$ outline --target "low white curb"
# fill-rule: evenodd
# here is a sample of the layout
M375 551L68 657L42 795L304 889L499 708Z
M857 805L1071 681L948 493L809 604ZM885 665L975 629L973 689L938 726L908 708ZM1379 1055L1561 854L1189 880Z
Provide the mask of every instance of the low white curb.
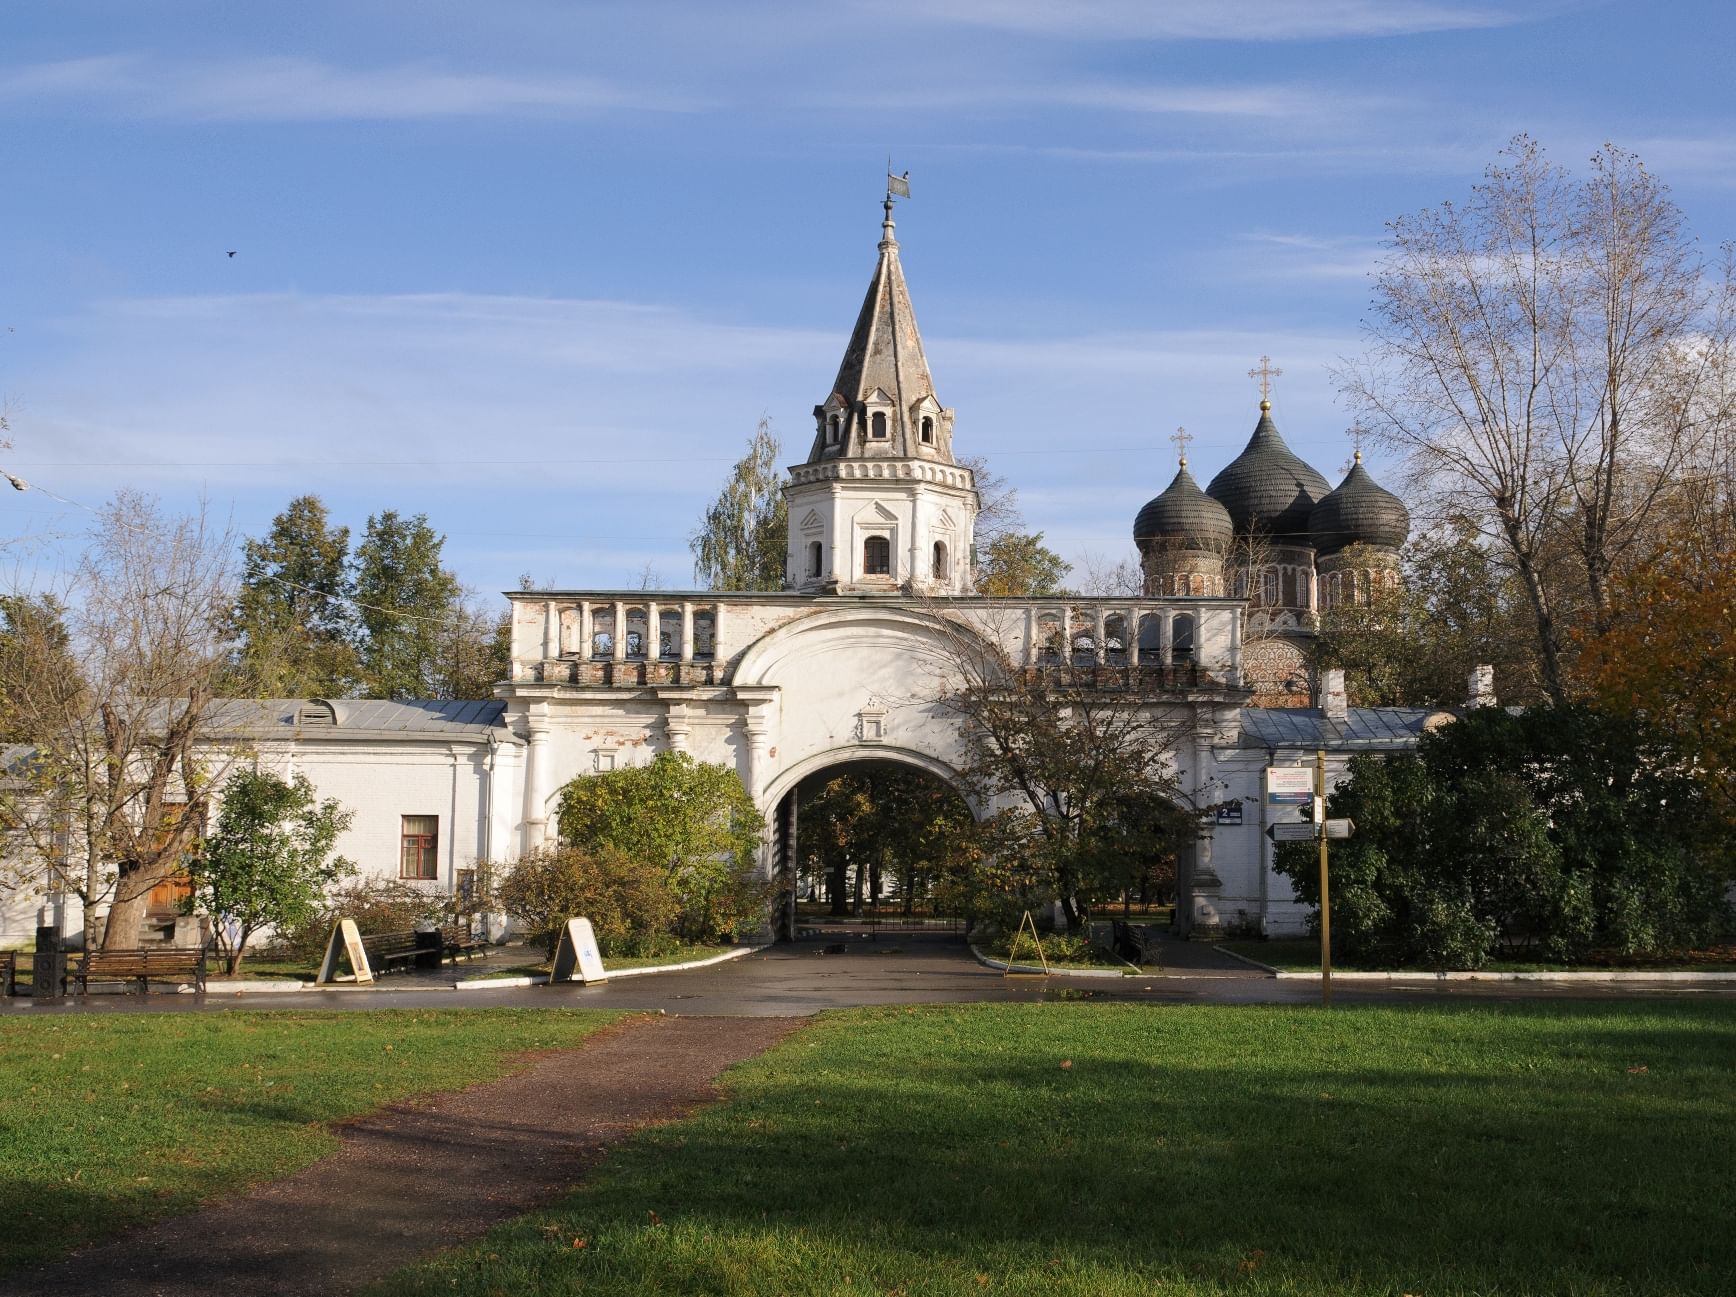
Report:
M1683 983L1704 982L1721 983L1736 982L1736 973L1680 970L1663 971L1655 970L1599 970L1539 972L1461 971L1435 972L1403 971L1334 971L1332 975L1333 981L1423 982L1471 981L1629 983ZM1318 971L1276 971L1277 978L1300 980L1322 980Z
M991 957L973 944L969 947L978 962L990 968L1017 973L1027 973L1060 977L1101 978L1121 979L1125 977L1156 976L1143 970L1135 972L1112 969L1069 969L1052 966L1046 969L1039 965L1013 964Z
M1275 966L1269 965L1237 952L1218 946L1210 947L1218 953L1228 956L1235 960L1266 972L1275 976L1283 975Z
M737 948L703 959L675 964L609 971L606 980L611 981L622 978L696 969L731 961L768 948L767 944ZM453 983L453 989L466 990L524 987L548 984L547 976L509 978L480 978Z

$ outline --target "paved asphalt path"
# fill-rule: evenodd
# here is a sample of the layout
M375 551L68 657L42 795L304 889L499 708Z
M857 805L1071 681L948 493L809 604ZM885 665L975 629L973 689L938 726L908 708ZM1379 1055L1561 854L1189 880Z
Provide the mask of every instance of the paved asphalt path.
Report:
M614 980L600 986L540 986L494 990L394 989L392 977L379 989L342 988L291 994L104 994L31 1008L28 998L5 1002L13 1013L476 1007L587 1007L710 1016L789 1017L860 1005L980 1002L1032 1002L1061 999L1161 1003L1318 1003L1318 981L1273 978L1204 944L1172 942L1164 970L1120 979L1007 976L977 964L960 937L938 934L882 934L878 940L833 935L780 946L703 969ZM1736 985L1624 984L1559 982L1458 982L1411 985L1336 981L1332 997L1338 1003L1398 1003L1440 999L1629 998L1640 996L1736 996Z

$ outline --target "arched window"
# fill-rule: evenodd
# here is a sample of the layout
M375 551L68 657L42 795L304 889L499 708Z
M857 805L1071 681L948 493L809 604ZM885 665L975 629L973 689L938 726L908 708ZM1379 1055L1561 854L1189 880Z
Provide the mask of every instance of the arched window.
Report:
M614 614L612 609L594 611L592 621L591 654L593 658L606 659L612 657L614 642Z
M680 651L681 617L679 611L664 609L659 612L659 658L666 660L678 659Z
M1115 613L1108 616L1105 621L1105 648L1107 660L1112 664L1119 665L1126 662L1128 629L1128 619L1124 614Z
M814 541L808 544L808 554L807 577L816 578L821 575L822 555L822 542Z
M933 421L931 417L925 416L920 421L920 438L923 443L932 444L934 439L933 434Z
M878 439L883 439L887 437L887 421L886 414L882 411L877 411L872 415L871 424L871 437Z
M1146 613L1140 617L1138 625L1138 639L1141 658L1143 662L1161 664L1161 648L1162 638L1161 618L1158 614Z
M890 575L890 542L886 536L870 536L864 541L863 562L863 575Z
M932 574L935 579L946 579L949 574L947 546L943 543L938 541L933 544L932 567Z
M1047 665L1057 664L1060 660L1063 637L1061 619L1053 613L1040 616L1037 629L1038 662Z
M1279 576L1277 567L1272 567L1265 570L1262 579L1262 604L1267 607L1276 607L1279 602Z
M1180 614L1175 617L1172 624L1172 658L1177 663L1191 661L1195 653L1195 622L1192 614Z
M625 656L631 660L640 660L646 658L649 636L646 608L641 607L628 608L626 615L626 629Z
M712 609L695 610L693 617L693 628L694 640L693 657L700 660L711 659L715 656L716 623L716 614Z
M827 425L827 444L835 445L839 442L841 424L839 415L835 413L828 418Z

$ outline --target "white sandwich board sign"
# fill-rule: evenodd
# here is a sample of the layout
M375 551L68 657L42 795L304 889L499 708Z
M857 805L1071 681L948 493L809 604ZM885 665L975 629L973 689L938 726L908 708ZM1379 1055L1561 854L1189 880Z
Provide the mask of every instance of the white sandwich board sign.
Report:
M601 983L608 979L599 953L592 925L586 917L575 917L568 920L561 934L550 975L550 984L561 982Z
M333 928L316 982L322 986L335 982L340 958L347 958L356 982L362 984L372 983L374 979L364 944L355 920L344 918Z

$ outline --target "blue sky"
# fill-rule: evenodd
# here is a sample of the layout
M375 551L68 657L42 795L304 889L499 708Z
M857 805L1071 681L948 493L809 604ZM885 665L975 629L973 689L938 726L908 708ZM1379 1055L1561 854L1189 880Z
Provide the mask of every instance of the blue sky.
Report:
M1736 104L1727 87L1736 21L1727 5L1426 0L1071 0L597 4L356 0L291 5L8 0L0 14L0 381L15 443L0 465L63 498L94 506L123 485L148 489L179 510L200 498L253 535L294 495L313 491L358 532L374 510L426 511L464 582L490 592L526 573L563 587L624 585L650 563L670 588L691 582L685 537L763 413L800 458L873 265L884 159L910 171L914 197L898 214L903 255L940 398L957 409L956 447L983 455L1018 488L1026 519L1069 556L1129 557L1131 517L1173 474L1172 430L1185 423L1202 482L1238 452L1258 412L1247 370L1265 352L1280 366L1275 413L1290 443L1335 481L1349 450L1329 368L1356 350L1384 221L1465 192L1508 137L1527 130L1571 167L1607 138L1636 151L1664 178L1708 245L1736 236ZM0 557L29 579L47 579L88 515L35 491L0 496Z

